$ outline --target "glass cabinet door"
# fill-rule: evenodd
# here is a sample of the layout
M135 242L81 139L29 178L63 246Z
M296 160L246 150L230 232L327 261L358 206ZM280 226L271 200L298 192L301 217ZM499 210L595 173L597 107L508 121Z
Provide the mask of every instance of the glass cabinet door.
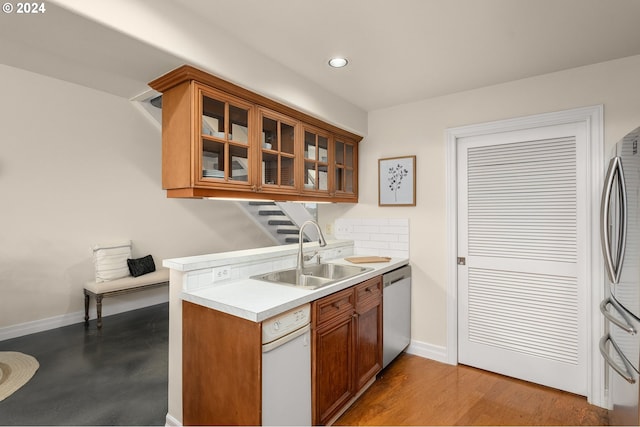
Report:
M328 191L329 187L328 179L329 151L329 136L321 133L305 129L304 134L304 142L303 146L304 156L304 190Z
M200 89L201 109L201 141L202 153L201 158L202 180L214 182L219 180L228 182L249 183L250 179L249 121L251 105L216 92Z
M334 179L336 192L350 193L354 195L356 188L355 182L356 166L356 147L355 143L346 141L341 139L336 139L334 144L335 150L335 175Z
M296 184L295 173L295 123L284 118L274 113L270 114L263 111L261 115L261 154L262 158L261 165L261 181L262 185L273 185L285 189L293 190Z

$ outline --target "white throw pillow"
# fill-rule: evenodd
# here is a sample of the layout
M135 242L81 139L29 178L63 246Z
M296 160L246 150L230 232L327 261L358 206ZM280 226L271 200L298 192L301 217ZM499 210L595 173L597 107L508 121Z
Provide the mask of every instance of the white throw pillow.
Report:
M95 278L97 283L126 277L130 275L129 269L127 263L127 259L131 258L131 240L112 244L104 244L96 245L92 248L95 268Z

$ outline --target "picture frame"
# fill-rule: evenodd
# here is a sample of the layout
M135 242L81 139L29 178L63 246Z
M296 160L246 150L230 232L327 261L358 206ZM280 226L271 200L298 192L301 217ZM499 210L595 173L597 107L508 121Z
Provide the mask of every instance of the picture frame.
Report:
M378 160L379 166L379 177L378 184L379 206L416 206L416 155L399 157L383 158Z

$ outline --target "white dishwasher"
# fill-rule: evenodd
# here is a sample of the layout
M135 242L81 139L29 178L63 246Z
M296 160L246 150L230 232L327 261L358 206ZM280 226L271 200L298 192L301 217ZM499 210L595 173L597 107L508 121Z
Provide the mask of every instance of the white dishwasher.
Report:
M310 304L306 304L262 322L262 425L274 426L279 425L311 426L311 354L310 331Z

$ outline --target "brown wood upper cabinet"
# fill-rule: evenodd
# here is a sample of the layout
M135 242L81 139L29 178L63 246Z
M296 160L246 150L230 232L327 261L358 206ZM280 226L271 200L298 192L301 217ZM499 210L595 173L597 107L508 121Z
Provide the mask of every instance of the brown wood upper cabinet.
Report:
M352 287L315 301L312 306L313 333L312 338L313 347L312 370L312 405L313 425L323 425L335 417L382 368L382 278L378 276Z
M205 197L230 197L301 201L358 202L357 175L357 156L359 136L189 66L183 66L149 83L150 87L163 93L162 130L162 183L168 197L198 198Z

